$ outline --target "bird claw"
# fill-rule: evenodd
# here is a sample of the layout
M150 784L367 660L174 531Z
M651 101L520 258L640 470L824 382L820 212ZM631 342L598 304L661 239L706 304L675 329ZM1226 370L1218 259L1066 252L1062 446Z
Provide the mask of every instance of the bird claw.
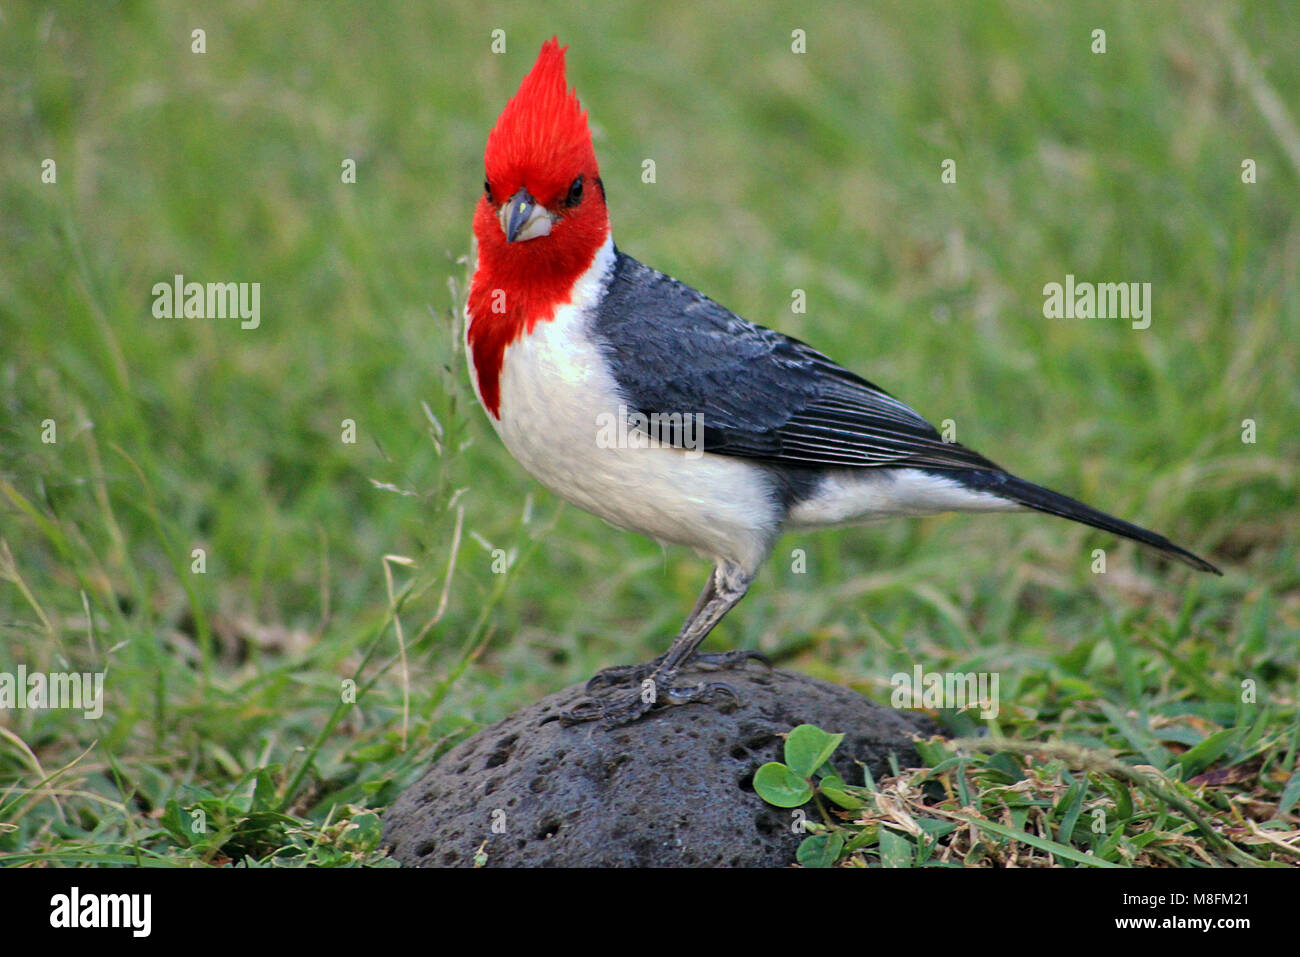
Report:
M692 686L682 687L670 687L665 690L664 696L669 704L674 705L684 704L721 694L730 697L733 706L738 707L742 704L739 693L731 686L721 682L702 682Z
M602 669L587 682L585 689L590 694L600 688L621 685L638 685L653 675L664 662L666 655L661 655L651 661L634 665L618 666ZM740 649L719 653L697 653L687 660L683 666L707 671L726 670L741 668L750 661L757 661L771 671L773 665L769 658L760 652L746 649Z
M687 666L707 671L740 669L750 661L760 662L769 672L773 667L771 660L764 654L756 650L739 649L730 651L717 653L698 653L686 661Z
M560 721L563 726L570 726L594 721L598 721L607 729L614 728L634 721L641 717L653 707L654 701L647 701L639 693L628 696L623 696L614 701L606 702L588 700L561 714Z
M652 672L645 680L647 684L634 693L603 702L590 700L582 703L560 716L561 723L567 726L599 720L606 730L635 722L653 709L690 703L721 695L729 696L734 707L741 704L740 695L726 683L714 682L677 685L673 683L676 671L657 675Z
M585 684L585 690L590 693L602 687L629 684L638 685L653 674L663 662L667 655L661 655L651 661L633 665L608 667L598 672Z

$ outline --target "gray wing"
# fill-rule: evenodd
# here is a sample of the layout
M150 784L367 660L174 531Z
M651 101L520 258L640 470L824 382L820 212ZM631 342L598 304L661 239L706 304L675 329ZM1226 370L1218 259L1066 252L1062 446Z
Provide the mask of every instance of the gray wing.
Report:
M630 409L648 415L701 414L706 452L749 457L796 466L915 467L1001 471L995 464L960 444L946 442L929 422L897 399L798 340L747 321L685 285L620 253L617 258L611 283L592 325Z

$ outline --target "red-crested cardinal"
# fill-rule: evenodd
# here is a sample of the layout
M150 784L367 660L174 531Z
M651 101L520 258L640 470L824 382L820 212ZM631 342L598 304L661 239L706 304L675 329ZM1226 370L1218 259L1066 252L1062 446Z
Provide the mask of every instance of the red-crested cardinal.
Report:
M892 516L918 516L950 511L1036 510L1083 523L1146 544L1199 570L1220 573L1214 566L1163 537L1014 476L969 448L948 441L912 408L798 340L745 320L683 283L640 263L615 247L586 113L566 84L564 51L553 37L502 112L486 143L484 189L474 215L476 259L466 307L466 340L471 379L493 426L513 456L548 489L616 526L693 548L716 567L667 654L643 665L603 670L587 685L637 683L632 694L604 702L588 701L565 717L570 721L602 718L609 726L635 720L657 704L677 704L731 691L724 683L678 683L682 666L738 667L757 653L696 654L698 645L743 596L778 538L786 530L847 526Z

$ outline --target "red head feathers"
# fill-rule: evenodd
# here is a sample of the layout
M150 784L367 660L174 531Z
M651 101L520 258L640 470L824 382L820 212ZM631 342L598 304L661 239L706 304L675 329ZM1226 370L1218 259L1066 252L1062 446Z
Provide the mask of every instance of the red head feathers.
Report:
M595 178L597 169L586 112L581 108L575 90L567 90L563 49L553 37L543 45L533 68L523 80L517 93L506 105L489 137L485 154L486 172L494 200L502 203L523 186L543 205L550 206L565 198L575 177L589 170Z
M589 267L609 233L608 214L585 111L565 81L564 49L554 37L543 45L535 64L501 114L488 139L485 155L486 186L473 218L478 260L468 299L469 326L467 332L482 400L490 412L499 416L499 376L506 346L541 322L553 318L555 307L569 301L575 283Z

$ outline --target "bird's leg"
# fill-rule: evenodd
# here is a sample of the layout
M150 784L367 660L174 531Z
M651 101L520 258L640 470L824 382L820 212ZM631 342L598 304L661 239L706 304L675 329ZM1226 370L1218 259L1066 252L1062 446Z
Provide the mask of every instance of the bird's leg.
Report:
M642 665L608 670L614 673L606 680L607 671L592 678L596 685L621 680L636 680L641 684L632 695L603 704L588 701L562 716L567 724L600 719L608 726L615 726L636 720L657 704L671 705L686 703L721 694L737 699L735 691L721 682L676 685L675 680L680 669L696 657L696 649L728 611L744 597L752 578L733 565L715 569L687 620L667 652L653 661ZM717 667L735 666L753 658L765 659L756 653L742 651L708 656L707 664Z
M666 652L649 661L631 665L609 667L598 672L586 683L585 690L590 693L604 686L624 684L634 684L639 685L653 673L668 658ZM682 627L682 634L699 615L709 599L716 595L713 572L711 573L705 587L699 596ZM702 656L697 655L695 661Z

